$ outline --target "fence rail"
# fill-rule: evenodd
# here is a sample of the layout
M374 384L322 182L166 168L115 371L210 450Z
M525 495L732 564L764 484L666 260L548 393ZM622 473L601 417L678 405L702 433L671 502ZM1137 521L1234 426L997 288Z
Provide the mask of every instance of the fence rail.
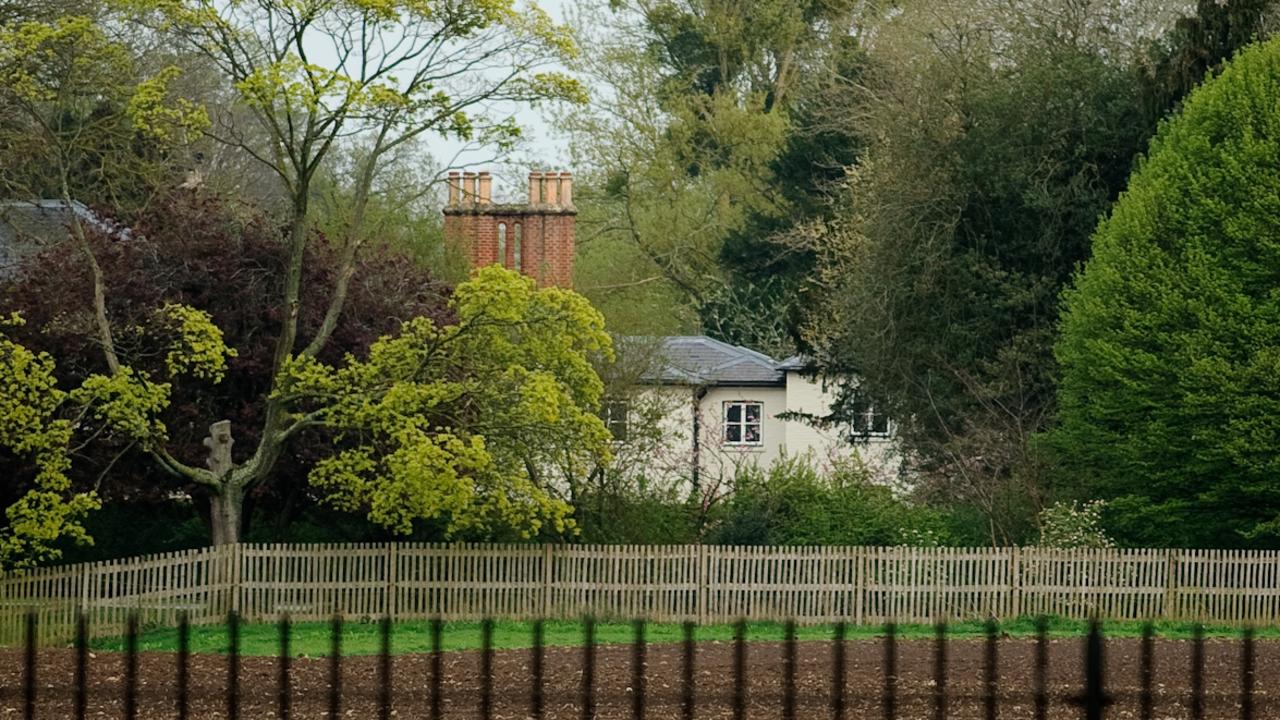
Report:
M324 620L336 614L351 618L474 620L489 617L517 619L578 617L639 618L662 622L730 622L742 619L827 623L923 622L1047 615L1081 619L1174 620L1237 625L1275 624L1280 617L1280 552L1152 549L1088 550L865 547L592 546L393 543L389 544L235 545L52 568L0 578L0 646L22 642L26 611L35 610L43 643L73 638L77 614L84 613L95 636L121 634L131 611L143 625L173 625L184 613L195 624L219 622L231 611L251 621L271 620L285 612L296 620Z

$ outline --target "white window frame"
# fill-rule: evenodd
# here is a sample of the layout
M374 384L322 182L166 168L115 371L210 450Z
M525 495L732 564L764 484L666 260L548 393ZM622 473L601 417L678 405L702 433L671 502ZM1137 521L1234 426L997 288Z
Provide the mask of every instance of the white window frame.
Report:
M621 444L630 441L631 415L631 401L626 398L618 398L607 398L602 401L602 419L610 433L610 438L614 443ZM616 424L621 424L623 429L623 437L619 438L614 434L613 429ZM616 408L621 408L622 417L619 419L615 417Z
M758 447L764 444L763 432L764 418L763 402L756 400L725 400L722 407L722 421L721 440L724 445L732 447ZM747 406L755 406L757 410L757 418L755 422L747 422ZM748 427L756 427L757 440L744 440ZM739 421L730 421L729 416L731 407L740 407ZM732 425L739 428L739 440L729 440L729 430Z
M894 428L892 421L882 412L878 410L877 405L869 400L865 400L866 409L858 414L868 429L864 431L859 431L856 426L851 423L850 432L853 439L884 439L892 436ZM876 417L883 418L885 428L882 432L874 430Z

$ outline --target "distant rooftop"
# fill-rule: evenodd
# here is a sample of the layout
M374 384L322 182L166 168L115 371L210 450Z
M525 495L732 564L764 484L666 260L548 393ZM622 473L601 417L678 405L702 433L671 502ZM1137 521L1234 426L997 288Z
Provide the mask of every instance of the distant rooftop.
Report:
M652 383L702 385L752 385L757 386L785 384L787 370L800 370L805 364L799 356L780 362L760 352L741 346L733 345L705 336L668 336L652 340L660 344L650 371L643 376L644 380Z
M22 260L67 238L72 217L77 217L85 224L99 231L116 233L122 237L127 237L129 231L120 229L102 219L81 203L73 201L68 205L63 200L46 200L32 201L9 200L0 202L0 278L12 273Z

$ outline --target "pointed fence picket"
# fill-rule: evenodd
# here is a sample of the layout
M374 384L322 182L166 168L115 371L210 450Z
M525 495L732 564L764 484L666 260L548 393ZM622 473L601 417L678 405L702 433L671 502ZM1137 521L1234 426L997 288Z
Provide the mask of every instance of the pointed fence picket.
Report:
M591 615L603 619L642 618L650 621L720 623L738 620L871 623L952 621L1041 615L1126 620L1159 619L1243 625L1275 624L1280 618L1280 553L1269 551L1130 549L1065 550L1037 548L792 547L460 544L393 543L389 544L234 545L32 570L0 577L0 647L22 643L26 612L36 610L41 643L61 643L74 637L76 617L84 612L94 636L120 635L130 614L137 614L143 627L174 624L185 614L194 625L220 622L232 611L251 621L270 621L284 613L299 621L327 619L337 613L355 621L386 616L396 619L563 618Z

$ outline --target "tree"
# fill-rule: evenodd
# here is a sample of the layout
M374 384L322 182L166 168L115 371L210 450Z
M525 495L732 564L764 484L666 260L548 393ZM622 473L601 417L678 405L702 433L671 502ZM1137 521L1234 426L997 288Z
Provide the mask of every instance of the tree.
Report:
M572 54L570 40L536 6L518 11L510 0L475 0L437 5L390 2L220 3L209 0L180 0L160 3L140 0L130 5L138 17L207 58L238 91L239 107L248 115L255 131L249 133L233 113L216 114L201 129L219 141L254 157L276 176L287 198L284 237L287 258L280 270L283 282L275 307L279 317L261 425L252 446L207 469L194 458L177 456L161 437L145 445L156 463L181 480L206 487L212 494L213 537L218 544L238 541L244 494L268 477L293 437L306 428L306 419L290 414L279 391L284 371L301 359L315 358L329 343L346 304L355 272L370 193L381 167L399 148L431 132L503 142L519 130L500 110L505 104L551 99L581 99L581 88L558 74L538 71L543 63ZM351 206L342 236L331 238L340 249L319 325L309 338L300 338L305 260L315 239L311 231L314 182L338 146L358 136L364 148L351 188ZM97 334L108 369L115 375L126 369L115 349L117 334L104 310L109 289L96 269L93 276ZM140 100L153 124L174 116L161 110L158 89L149 85Z
M810 286L821 301L807 322L807 337L829 375L861 378L846 393L868 392L895 420L923 494L980 508L992 544L1014 543L1033 534L1037 513L1051 500L1044 456L1034 441L1054 413L1054 364L1051 352L1060 292L1089 250L1091 231L1122 189L1133 163L1157 126L1149 108L1144 74L1151 47L1169 26L1153 2L1053 3L907 3L900 14L878 28L863 83L829 103L872 143L849 173L832 220L794 240L820 258Z
M289 363L280 399L305 421L337 431L337 453L318 462L310 478L338 508L366 511L370 520L407 535L415 520L441 520L449 532L480 526L518 527L527 537L548 526L556 535L570 529L572 508L557 492L609 456L609 434L597 413L604 387L591 361L612 358L611 343L601 316L578 294L556 288L537 289L531 278L491 265L459 285L451 301L458 322L441 326L424 317L405 322L398 334L374 342L365 361L349 357L339 369L302 355Z
M178 66L144 58L144 51L121 40L106 28L102 9L91 3L68 3L63 15L46 15L34 12L0 23L0 157L5 159L0 187L9 197L74 200L127 216L145 205L158 188L168 183L185 158L182 147L208 119L200 108L170 94L169 86L180 73Z
M276 304L285 280L279 271L287 262L277 222L263 213L202 190L177 190L150 203L125 235L89 229L88 238L108 288L106 308L130 367L159 378L165 371L163 338L135 333L130 329L147 326L155 309L171 302L204 309L237 355L227 359L226 379L218 384L194 378L172 386L168 405L157 416L167 429L166 444L179 457L201 457L209 416L230 419L244 443L256 442L271 384L275 334L281 322ZM59 385L73 388L101 370L101 350L93 330L90 274L75 243L62 243L29 260L12 283L0 283L0 310L22 312L28 323L9 332L25 346L56 358ZM320 359L336 364L347 354L364 356L371 343L413 317L427 317L442 325L454 320L446 305L451 289L420 266L388 248L389 242L375 233L358 257L347 304ZM95 487L103 501L163 500L175 491L191 494L200 507L208 504L208 490L188 482L176 482L129 439L100 435L86 444L91 434L80 432L70 475L77 487ZM275 471L246 497L249 505L270 503L274 520L282 526L306 508L313 496L305 478L316 462L332 453L331 436L313 429L294 437ZM313 333L320 325L340 252L317 230L305 257L300 325L303 333ZM21 471L0 463L0 473Z
M1094 236L1092 256L1065 296L1060 338L1054 350L1061 367L1059 424L1050 435L1068 484L1112 501L1110 518L1119 541L1201 546L1239 545L1280 528L1280 489L1273 480L1280 469L1274 449L1280 436L1280 386L1277 379L1280 308L1276 302L1280 182L1274 162L1280 150L1280 42L1248 48L1187 99L1179 116L1162 126L1126 191Z
M0 531L0 570L33 565L59 557L53 543L65 537L82 543L91 542L81 523L85 514L97 507L97 498L91 493L73 493L67 473L73 432L73 421L58 415L62 408L80 399L58 389L54 375L54 361L47 355L34 353L7 337L6 328L23 323L21 316L12 315L0 324L0 457L10 456L22 462L31 481L26 490L21 490L24 478L17 471L11 475L5 493L7 527Z
M1212 75L1240 48L1271 35L1276 24L1276 0L1234 0L1230 2L1215 0L1197 0L1195 13L1179 18L1172 29L1151 48L1143 64L1149 110L1155 118L1162 118L1176 109L1184 97L1206 77Z
M578 68L599 89L589 110L564 118L586 179L580 221L584 235L578 273L581 288L611 317L611 325L630 333L670 332L702 324L707 330L729 329L741 340L755 336L787 349L794 345L762 317L742 317L722 261L726 240L789 216L793 194L774 179L793 132L791 112L796 95L835 68L859 9L858 2L750 2L639 0L635 2L586 5L580 23L590 49ZM654 328L655 317L670 320L668 327ZM826 157L816 153L808 159L816 164Z

